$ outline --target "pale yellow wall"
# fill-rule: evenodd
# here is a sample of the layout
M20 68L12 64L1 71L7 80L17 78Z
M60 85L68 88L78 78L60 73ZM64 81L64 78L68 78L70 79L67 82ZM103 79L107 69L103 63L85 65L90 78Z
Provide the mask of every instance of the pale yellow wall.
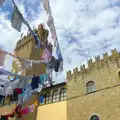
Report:
M37 115L37 119L35 120L67 120L67 112L66 105L66 101L63 101L59 102L46 105L40 106L38 108Z

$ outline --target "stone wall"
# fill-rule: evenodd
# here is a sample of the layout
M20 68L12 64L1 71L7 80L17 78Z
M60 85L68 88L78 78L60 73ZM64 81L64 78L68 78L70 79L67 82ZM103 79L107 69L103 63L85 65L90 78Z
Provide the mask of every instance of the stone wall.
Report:
M36 48L35 47L35 41L32 35L28 34L29 35L25 36L17 42L14 53L18 56L22 58L24 58L34 60L39 60L41 59L42 51L43 53L43 48L38 49ZM25 72L27 76L32 75L34 72L37 76L38 75L45 73L46 69L46 68L45 64L33 64L33 65L32 69L26 69L26 72ZM44 28L40 26L39 25L38 30L36 30L39 37L41 41L45 42L48 46L50 50L51 52L52 50L52 45L50 44L48 44L47 38L49 33L48 30L44 29Z
M98 114L96 115L100 116L101 120L112 120L116 119L119 120L120 115L116 110L120 111L119 92L119 86L113 87L112 86L118 85L120 82L118 75L118 71L120 64L120 53L117 52L116 49L112 50L112 55L110 56L109 57L107 53L103 54L103 59L99 59L101 58L99 56L95 57L95 62L92 62L92 59L88 60L88 68L85 68L85 65L84 65L80 67L81 69L82 70L78 71L78 68L73 69L73 75L70 70L67 73L67 78L68 82L67 87L68 85L67 96L68 100L67 101L67 106L68 120L90 120L90 118L92 114ZM86 84L90 81L94 81L96 89L96 92L88 94L86 92ZM113 117L116 115L116 116L114 119Z

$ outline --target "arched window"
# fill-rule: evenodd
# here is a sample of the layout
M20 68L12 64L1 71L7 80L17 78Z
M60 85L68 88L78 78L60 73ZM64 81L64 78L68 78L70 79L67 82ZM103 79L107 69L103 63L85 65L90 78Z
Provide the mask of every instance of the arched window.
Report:
M66 98L66 88L62 88L60 92L60 100L65 100Z
M40 104L44 104L45 103L45 99L44 95L40 95L39 100L39 101Z
M95 91L95 85L93 81L89 81L86 85L86 91L87 93L91 93L91 92Z
M49 91L46 95L46 104L53 102L52 101L52 97Z
M100 120L98 116L94 115L93 115L90 120Z
M60 97L59 92L58 89L57 91L56 89L53 93L53 102L55 102L59 101L59 95Z

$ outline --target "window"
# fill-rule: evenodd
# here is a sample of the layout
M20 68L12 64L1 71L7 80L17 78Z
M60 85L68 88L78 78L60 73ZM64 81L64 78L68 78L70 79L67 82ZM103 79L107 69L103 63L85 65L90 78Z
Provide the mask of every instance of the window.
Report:
M44 95L41 95L39 98L39 102L40 104L44 104L45 103L45 99Z
M95 115L93 116L92 116L90 120L99 120L99 117Z
M60 100L65 100L66 98L66 88L62 88L60 94Z
M46 104L53 102L52 101L52 97L49 91L46 95Z
M53 93L53 102L55 102L59 101L59 91L57 90L56 89Z
M118 73L119 79L120 77L120 70Z
M93 81L89 81L86 85L86 91L87 93L91 93L91 92L95 91L95 85Z

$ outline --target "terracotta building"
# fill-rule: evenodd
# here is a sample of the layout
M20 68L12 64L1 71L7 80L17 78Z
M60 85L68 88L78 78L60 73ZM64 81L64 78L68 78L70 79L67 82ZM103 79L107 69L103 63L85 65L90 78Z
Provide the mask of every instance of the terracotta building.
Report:
M70 120L119 120L120 118L120 74L119 70L120 66L120 53L118 53L116 49L112 50L112 55L108 56L108 53L103 54L103 59L99 59L101 58L99 56L95 57L95 62L92 62L92 59L88 60L88 68L86 68L84 64L80 67L80 71L78 71L78 68L75 68L71 74L71 70L67 72L67 78L68 82L67 87L68 85L67 96L67 119Z

